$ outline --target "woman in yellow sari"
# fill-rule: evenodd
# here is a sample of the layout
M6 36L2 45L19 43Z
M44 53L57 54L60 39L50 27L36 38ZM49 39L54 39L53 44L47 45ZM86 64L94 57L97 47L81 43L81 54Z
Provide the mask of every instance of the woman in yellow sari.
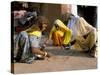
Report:
M53 40L53 44L56 46L64 46L68 45L71 39L72 32L71 31L68 27L65 26L65 25L61 20L57 19L56 21L55 19L54 25L50 32L49 39L52 39Z

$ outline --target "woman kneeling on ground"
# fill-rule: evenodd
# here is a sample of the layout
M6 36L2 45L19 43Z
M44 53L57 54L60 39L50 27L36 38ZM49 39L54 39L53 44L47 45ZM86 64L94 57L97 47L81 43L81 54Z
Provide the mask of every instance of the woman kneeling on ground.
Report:
M19 62L19 61L23 62L23 61L27 63L31 63L34 61L32 60L39 59L44 59L46 57L50 57L50 56L42 47L44 46L40 45L42 33L45 29L46 30L48 23L47 17L46 19L44 16L39 16L36 21L34 25L33 25L28 29L19 33L20 34L16 37L15 42L15 54L16 52L15 56L15 60Z

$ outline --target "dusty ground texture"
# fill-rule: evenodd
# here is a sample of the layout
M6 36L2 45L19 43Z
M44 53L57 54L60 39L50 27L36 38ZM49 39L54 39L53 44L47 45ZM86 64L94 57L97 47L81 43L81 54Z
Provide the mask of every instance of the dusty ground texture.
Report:
M33 61L33 62L32 64L20 63L14 63L14 72L15 74L28 73L44 72L48 72L61 71L77 70L93 69L96 69L97 67L97 58L93 58L89 56L88 55L88 54L75 50L62 50L61 48L55 47L49 47L45 49L53 55L51 58L43 60L37 60Z

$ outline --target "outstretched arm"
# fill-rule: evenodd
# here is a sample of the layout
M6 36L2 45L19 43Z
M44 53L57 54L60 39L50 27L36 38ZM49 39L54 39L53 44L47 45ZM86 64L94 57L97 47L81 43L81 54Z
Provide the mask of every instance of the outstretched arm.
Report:
M44 50L42 50L38 48L32 48L32 52L33 54L42 55L44 57L50 57L50 55Z

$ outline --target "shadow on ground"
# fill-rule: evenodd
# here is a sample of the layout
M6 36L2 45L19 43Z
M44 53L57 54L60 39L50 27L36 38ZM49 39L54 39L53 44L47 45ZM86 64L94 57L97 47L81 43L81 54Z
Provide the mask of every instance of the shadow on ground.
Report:
M91 58L88 53L83 52L83 51L74 50L68 49L70 50L58 48L56 47L52 47L54 48L48 47L50 48L45 48L47 49L45 50L53 55L68 56L72 56L79 57L87 57Z

